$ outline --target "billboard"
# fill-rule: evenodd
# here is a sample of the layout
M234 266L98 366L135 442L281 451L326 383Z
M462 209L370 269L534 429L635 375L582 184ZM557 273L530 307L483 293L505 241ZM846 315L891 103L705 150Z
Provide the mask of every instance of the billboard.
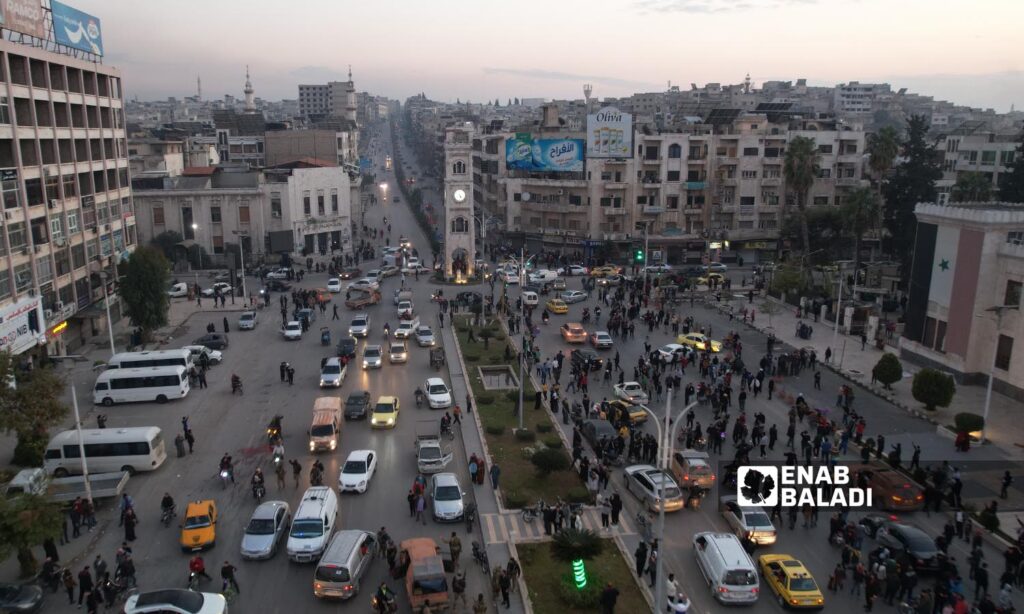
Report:
M586 155L590 158L625 158L632 157L633 147L633 136L632 115L621 111L614 107L606 107L601 109L596 113L587 115L587 144Z
M506 168L512 170L570 172L582 172L584 168L583 159L584 140L580 139L534 139L529 134L518 134L513 138L506 139Z
M0 311L0 351L9 351L13 354L18 354L36 345L45 328L40 297L34 297L17 301Z
M1 0L0 5L0 27L17 32L29 35L40 39L45 38L44 13L40 0Z
M51 6L54 34L57 43L87 52L102 56L103 52L102 36L99 19L55 0L51 0Z

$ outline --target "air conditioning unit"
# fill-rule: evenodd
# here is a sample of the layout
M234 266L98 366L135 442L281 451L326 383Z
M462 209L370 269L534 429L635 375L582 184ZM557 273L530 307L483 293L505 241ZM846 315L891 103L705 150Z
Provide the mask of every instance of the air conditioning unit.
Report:
M56 301L53 306L54 311L63 311L65 307L65 305L63 301Z
M13 215L11 211L5 211L4 213L4 217L7 221L8 220L12 219Z
M564 189L559 188L557 191L557 195L562 196L564 193Z
M280 219L282 216L281 212L272 212L272 218L275 218Z
M52 320L54 313L54 311L50 309L45 309L44 312L44 316L47 321L48 321Z
M54 238L54 245L58 247L64 247L66 244L66 240L61 237L57 237L59 238Z
M104 229L106 231L110 231L111 227L110 224L105 224Z
M59 204L57 199L50 199L48 202L48 207L51 209L55 209L59 206L57 205Z

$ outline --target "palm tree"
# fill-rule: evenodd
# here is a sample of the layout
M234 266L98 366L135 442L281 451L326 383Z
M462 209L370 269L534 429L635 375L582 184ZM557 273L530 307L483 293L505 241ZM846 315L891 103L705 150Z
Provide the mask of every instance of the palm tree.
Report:
M982 202L990 200L993 187L991 182L984 174L977 172L968 172L959 176L951 192L951 199L955 202Z
M808 193L817 175L818 168L817 163L818 159L817 146L814 140L807 137L799 136L791 140L786 150L783 169L786 183L786 189L793 193L801 218L802 247L805 255L810 252L810 239L806 207L807 203Z
M844 230L854 238L854 277L860 269L860 247L864 233L870 229L876 227L880 213L880 201L876 192L866 187L859 187L849 192L840 210L840 214L843 221Z
M901 139L896 129L890 126L886 126L877 132L868 135L866 150L869 156L869 167L875 179L876 188L880 194L882 180L887 172L891 169L901 147Z

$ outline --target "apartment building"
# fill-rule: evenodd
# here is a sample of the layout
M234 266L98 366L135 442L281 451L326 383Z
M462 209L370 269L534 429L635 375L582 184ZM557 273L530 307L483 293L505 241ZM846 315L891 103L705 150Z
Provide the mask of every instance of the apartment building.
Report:
M146 138L139 139L135 138L128 140L128 151L131 175L135 178L142 176L175 176L181 174L185 166L184 143L180 141L166 141L158 139Z
M970 122L947 134L942 135L936 147L943 155L943 177L937 184L939 191L938 204L948 204L953 187L962 176L971 173L979 173L991 182L993 196L997 196L997 189L1002 175L1009 171L1021 142L1021 129L998 133L985 129L984 122Z
M4 209L0 234L0 349L36 356L65 354L106 333L105 310L101 301L108 292L113 319L120 319L120 306L116 296L116 264L127 258L136 243L135 217L129 178L129 164L123 113L123 90L120 72L112 67L4 39L0 41L0 80L0 192Z
M350 69L347 82L334 81L324 84L299 84L299 112L302 117L310 121L315 121L329 116L342 117L356 123L358 107L355 86Z

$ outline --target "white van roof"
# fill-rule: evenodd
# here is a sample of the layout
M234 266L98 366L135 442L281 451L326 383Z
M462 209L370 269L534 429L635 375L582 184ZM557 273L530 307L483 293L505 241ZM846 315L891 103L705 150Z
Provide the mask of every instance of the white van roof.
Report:
M318 486L307 489L303 495L302 499L294 515L293 519L312 518L320 518L328 497L334 495L333 491L329 488L325 486Z

